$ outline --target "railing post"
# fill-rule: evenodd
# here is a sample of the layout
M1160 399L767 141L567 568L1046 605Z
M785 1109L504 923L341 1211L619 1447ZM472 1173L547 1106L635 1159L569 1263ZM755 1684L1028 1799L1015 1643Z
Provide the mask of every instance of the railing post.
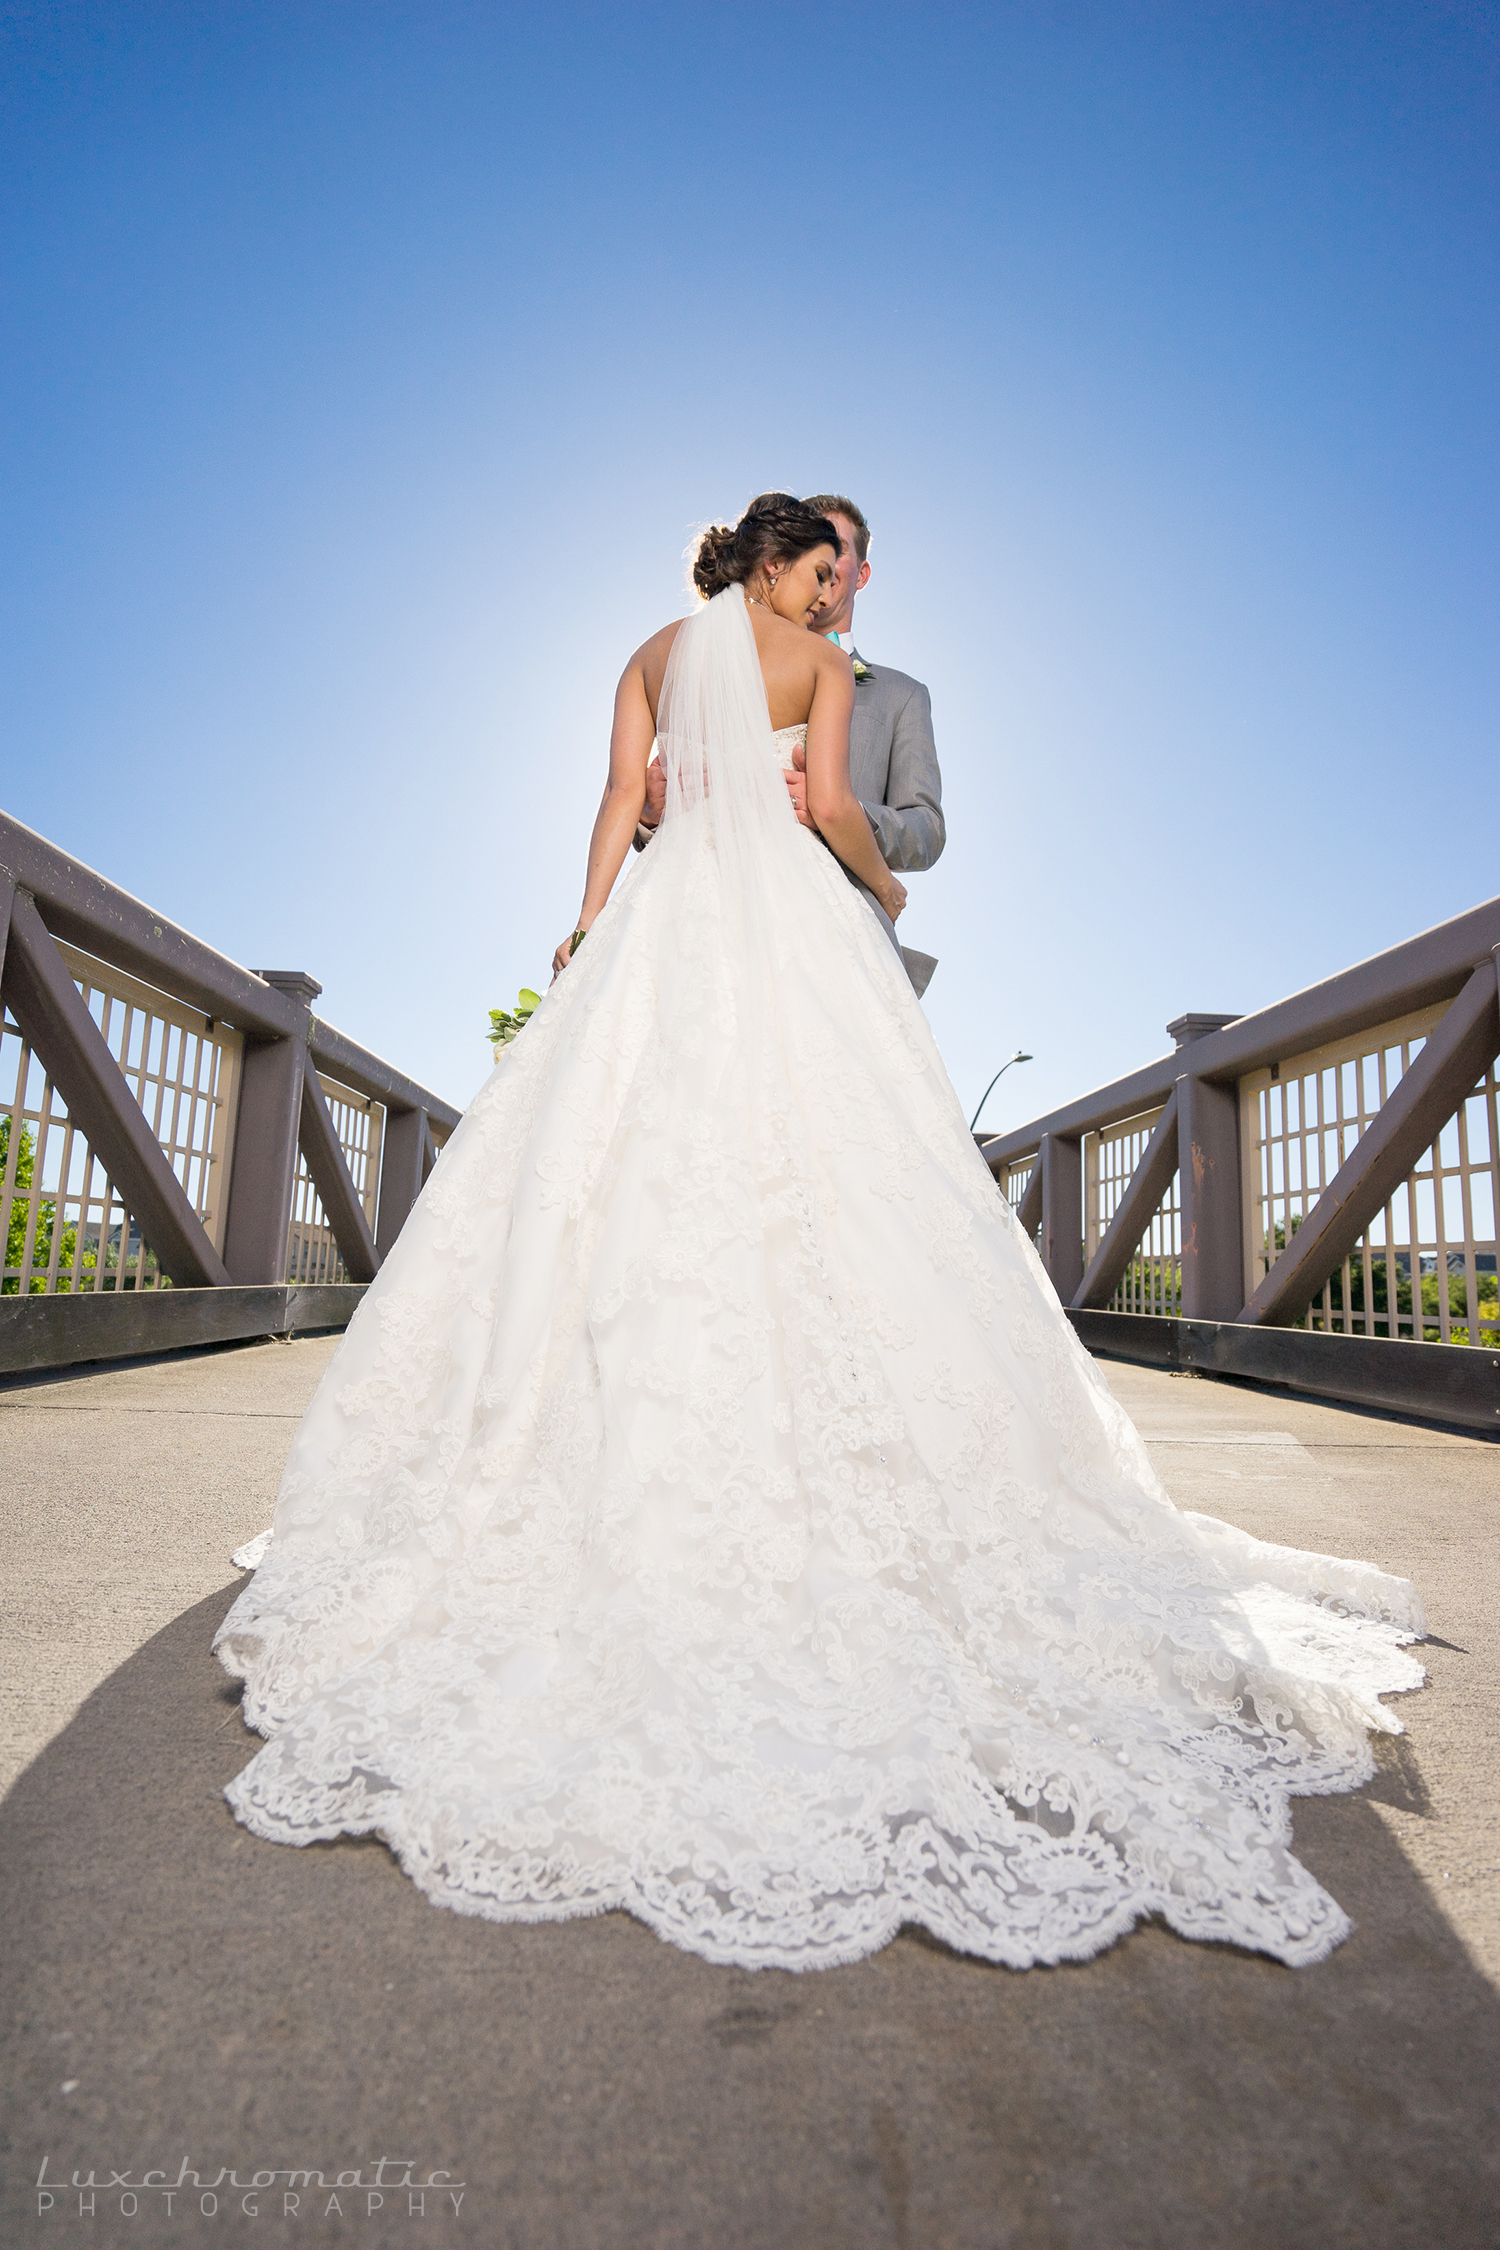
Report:
M382 1157L376 1245L383 1260L393 1246L430 1170L431 1135L426 1111L418 1110L388 1111Z
M233 1283L274 1284L285 1281L289 1230L296 1174L311 1002L323 988L303 972L262 972L263 981L304 1006L301 1031L284 1039L245 1041L224 1244L224 1260Z
M1042 1219L1041 1256L1050 1280L1064 1306L1071 1302L1083 1279L1082 1137L1067 1138L1049 1133L1042 1136L1039 1157L1042 1181Z
M1176 1080L1181 1241L1181 1317L1188 1319L1233 1322L1244 1304L1238 1089L1186 1074Z

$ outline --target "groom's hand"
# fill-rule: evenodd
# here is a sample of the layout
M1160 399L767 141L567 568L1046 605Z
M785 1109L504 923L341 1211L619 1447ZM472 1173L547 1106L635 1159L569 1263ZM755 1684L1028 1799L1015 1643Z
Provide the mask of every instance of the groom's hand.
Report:
M816 833L816 825L808 811L807 800L806 764L805 746L799 743L793 749L793 770L786 775L787 784L796 816L801 824Z
M646 794L639 824L652 830L659 825L664 813L666 793L666 777L659 758L653 758L647 767L645 776Z

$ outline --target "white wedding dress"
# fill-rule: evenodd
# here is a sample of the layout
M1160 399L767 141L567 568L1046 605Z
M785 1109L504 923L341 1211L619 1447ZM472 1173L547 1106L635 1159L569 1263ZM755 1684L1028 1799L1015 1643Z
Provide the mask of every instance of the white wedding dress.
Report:
M622 1908L709 1961L805 1970L855 1960L914 1922L957 1948L1016 1967L1090 1956L1148 1914L1192 1938L1230 1940L1299 1965L1326 1955L1349 1924L1290 1851L1289 1796L1354 1788L1373 1771L1368 1729L1400 1730L1377 1699L1423 1678L1405 1644L1424 1630L1412 1587L1367 1565L1274 1547L1171 1505L978 1154L902 965L867 902L790 810L742 594L731 587L678 634L662 705L667 818L469 1110L333 1359L294 1443L266 1556L215 1641L266 1744L227 1792L242 1823L283 1843L376 1833L435 1902L493 1920L536 1921Z

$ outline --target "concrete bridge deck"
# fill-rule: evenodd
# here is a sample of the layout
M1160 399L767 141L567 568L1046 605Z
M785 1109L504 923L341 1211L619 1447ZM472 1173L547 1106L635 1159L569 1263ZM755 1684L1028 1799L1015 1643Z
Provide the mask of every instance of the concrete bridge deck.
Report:
M7 1936L5 2243L442 2242L546 2250L1294 2250L1476 2250L1500 2240L1500 1912L1497 1908L1500 1446L1349 1410L1122 1366L1107 1371L1140 1423L1174 1497L1280 1541L1367 1556L1418 1580L1432 1620L1430 1676L1366 1794L1299 1805L1297 1848L1358 1922L1349 1944L1309 1972L1144 1928L1092 1964L1019 1976L956 1957L912 1934L861 1966L807 1977L717 1970L666 1947L625 1916L533 1929L497 1927L432 1910L375 1843L281 1850L241 1834L219 1794L253 1749L208 1642L239 1581L228 1552L264 1525L291 1430L332 1347L321 1338L32 1381L0 1390L0 1461L8 1580L3 1735L14 1778L0 1817ZM294 2167L364 2172L361 2187L252 2191L253 2221L226 2176ZM35 2183L44 2158L49 2180L96 2174L92 2219L69 2187L40 2213ZM111 2173L181 2175L185 2159L200 2189L106 2190ZM400 2165L462 2182L411 2208Z

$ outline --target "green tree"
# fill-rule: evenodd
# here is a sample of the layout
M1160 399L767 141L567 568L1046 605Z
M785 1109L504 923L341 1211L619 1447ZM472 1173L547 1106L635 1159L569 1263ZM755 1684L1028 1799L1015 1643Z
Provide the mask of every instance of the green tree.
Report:
M4 1263L6 1271L0 1289L5 1294L19 1294L19 1276L12 1270L19 1268L24 1254L29 1195L34 1179L36 1137L34 1127L23 1121L17 1150L13 1197L8 1212ZM0 1117L0 1181L4 1180L9 1164L11 1117Z
M1472 1336L1469 1327L1467 1285L1463 1271L1420 1274L1420 1316L1413 1324L1414 1300L1409 1261L1419 1253L1409 1252L1407 1265L1398 1265L1382 1248L1372 1249L1370 1304L1373 1334L1415 1334L1428 1341L1440 1340L1439 1316L1446 1290L1451 1342L1500 1348L1500 1339L1492 1328L1477 1326ZM1500 1287L1494 1274L1480 1273L1476 1277L1476 1308L1479 1322L1494 1322L1500 1315ZM1362 1329L1365 1310L1365 1283L1362 1258L1356 1253L1350 1262L1349 1309L1355 1326ZM1344 1310L1344 1274L1340 1268L1329 1279L1331 1310L1339 1322ZM1391 1321L1390 1276L1395 1269L1396 1321Z
M34 1187L37 1146L36 1128L22 1120L11 1201L6 1221L5 1273L0 1279L0 1294L20 1294L20 1268L24 1259L30 1195ZM85 1237L82 1256L78 1259L78 1222L70 1221L64 1225L58 1252L58 1292L69 1293L73 1288L73 1267L77 1258L79 1283L96 1273L100 1256L98 1238ZM38 1199L29 1293L45 1294L57 1216L56 1198L44 1195ZM4 1176L9 1157L11 1117L0 1115L0 1181ZM105 1246L105 1269L118 1267L120 1253L112 1246ZM149 1270L155 1270L149 1255L142 1263Z

